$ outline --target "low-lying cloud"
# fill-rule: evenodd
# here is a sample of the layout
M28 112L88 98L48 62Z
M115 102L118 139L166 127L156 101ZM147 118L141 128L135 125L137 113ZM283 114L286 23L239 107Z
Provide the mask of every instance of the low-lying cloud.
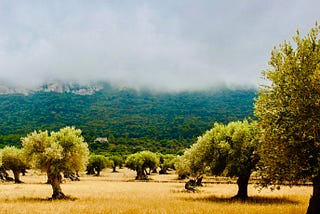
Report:
M178 90L202 89L222 84L229 85L258 86L261 71L267 68L267 64L271 49L285 39L290 39L297 28L306 30L313 26L319 17L318 9L320 5L319 1L291 1L285 4L278 1L255 2L245 1L152 1L102 1L98 0L88 1L53 1L42 3L42 1L33 0L28 2L14 1L0 1L0 81L24 87L34 87L48 81L60 80L84 83L98 81L108 81L134 87L150 87L155 89Z

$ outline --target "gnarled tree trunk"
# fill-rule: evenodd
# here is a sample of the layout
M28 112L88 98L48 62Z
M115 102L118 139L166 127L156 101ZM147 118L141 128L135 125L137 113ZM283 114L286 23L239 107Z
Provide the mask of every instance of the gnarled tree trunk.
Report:
M49 174L48 175L48 181L49 181L51 185L53 190L52 199L65 199L66 197L62 191L60 184L61 184L62 177L60 173L56 174L51 173Z
M18 170L12 170L14 175L14 179L15 183L22 183L20 179L20 171Z
M96 173L97 171L96 176L100 176L100 172L101 172L100 168L96 168Z
M317 176L312 180L313 184L313 193L310 199L308 208L307 213L308 214L319 214L320 212L320 176Z
M116 170L116 166L111 167L113 168L113 171L111 172L118 172Z
M145 169L137 169L137 173L136 180L147 180L148 178L146 174L145 173Z
M250 175L242 175L238 177L237 182L238 187L238 191L237 195L231 198L236 199L246 200L248 197L248 186Z

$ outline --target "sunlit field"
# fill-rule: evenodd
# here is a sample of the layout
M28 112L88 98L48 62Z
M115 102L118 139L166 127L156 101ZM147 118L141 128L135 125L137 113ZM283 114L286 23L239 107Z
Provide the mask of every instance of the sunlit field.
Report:
M127 169L120 169L118 173L111 173L111 169L103 171L100 177L81 175L81 181L73 182L66 180L62 185L63 192L71 198L67 200L54 201L48 200L52 193L51 186L46 184L46 176L38 172L31 172L20 178L26 183L20 184L15 184L6 182L1 184L0 193L0 213L103 213L223 213L305 213L307 209L309 199L312 189L306 186L292 187L283 187L279 190L272 191L265 189L260 191L251 184L249 188L249 195L251 199L245 203L238 201L231 201L230 197L236 194L237 188L236 184L221 184L213 183L213 178L208 178L204 179L204 186L199 188L199 192L191 193L184 190L184 181L175 180L177 176L173 174L167 175L151 175L152 180L147 182L134 181L135 173Z

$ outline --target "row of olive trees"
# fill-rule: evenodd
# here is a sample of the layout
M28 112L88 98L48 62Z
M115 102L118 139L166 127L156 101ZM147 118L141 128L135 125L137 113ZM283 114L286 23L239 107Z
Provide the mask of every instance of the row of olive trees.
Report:
M27 163L27 158L25 157L24 150L17 148L13 146L7 146L0 150L2 164L1 169L1 173L7 173L4 171L9 170L13 171L14 179L15 183L21 183L20 176L21 173L25 173L26 169L29 167ZM114 155L107 157L102 155L90 154L88 162L86 166L87 168L87 174L95 174L99 176L101 171L106 168L112 168L114 173L116 171L116 167L122 168L124 161L122 157L118 155ZM68 176L72 173L78 174L74 171L63 171L64 176Z
M101 171L106 168L112 168L115 173L117 167L121 168L125 163L125 166L137 172L136 180L147 180L151 172L155 172L160 167L159 174L166 174L168 169L174 169L174 164L176 159L176 155L168 154L154 153L150 151L142 151L130 155L124 160L122 156L116 155L108 156L92 154L90 155L89 160L87 167L87 174L94 174L99 177Z
M107 157L103 155L89 154L88 146L81 134L81 130L70 127L64 127L57 132L39 131L35 131L22 138L22 148L20 149L12 146L3 148L0 153L1 157L0 159L3 171L8 170L12 170L15 183L21 183L20 174L30 167L41 170L47 173L47 181L52 187L53 190L52 199L58 199L66 198L61 189L60 185L62 178L62 174L77 174L86 167L88 174L96 174L98 177L104 168L111 167L115 173L117 167L121 168L124 163L124 159L118 155L114 155ZM159 167L161 173L165 174L169 168L174 168L175 155L165 155L158 153L153 153L149 151L143 151L128 156L125 163L128 168L138 171L136 179L147 179L147 174Z
M117 172L116 169L116 167L122 168L122 167L124 163L123 157L119 155L114 155L107 157L103 155L93 154L91 154L89 158L89 161L87 165L87 174L95 174L96 176L100 176L100 173L103 169L108 168L112 168L113 170L113 172Z

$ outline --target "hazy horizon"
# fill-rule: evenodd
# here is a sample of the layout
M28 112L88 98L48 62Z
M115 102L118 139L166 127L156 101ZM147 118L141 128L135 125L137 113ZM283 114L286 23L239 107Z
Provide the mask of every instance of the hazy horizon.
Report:
M137 0L111 1L94 0L64 1L60 0L43 2L39 0L21 1L5 0L0 2L0 82L14 86L30 88L54 81L86 83L104 81L135 88L148 88L159 90L179 91L186 90L200 90L217 86L238 87L256 87L261 81L261 71L267 69L271 50L285 40L290 40L298 28L303 36L319 19L320 2L314 0L298 1L276 1L254 2L245 0L241 1L217 1L213 0L187 1L155 1Z

